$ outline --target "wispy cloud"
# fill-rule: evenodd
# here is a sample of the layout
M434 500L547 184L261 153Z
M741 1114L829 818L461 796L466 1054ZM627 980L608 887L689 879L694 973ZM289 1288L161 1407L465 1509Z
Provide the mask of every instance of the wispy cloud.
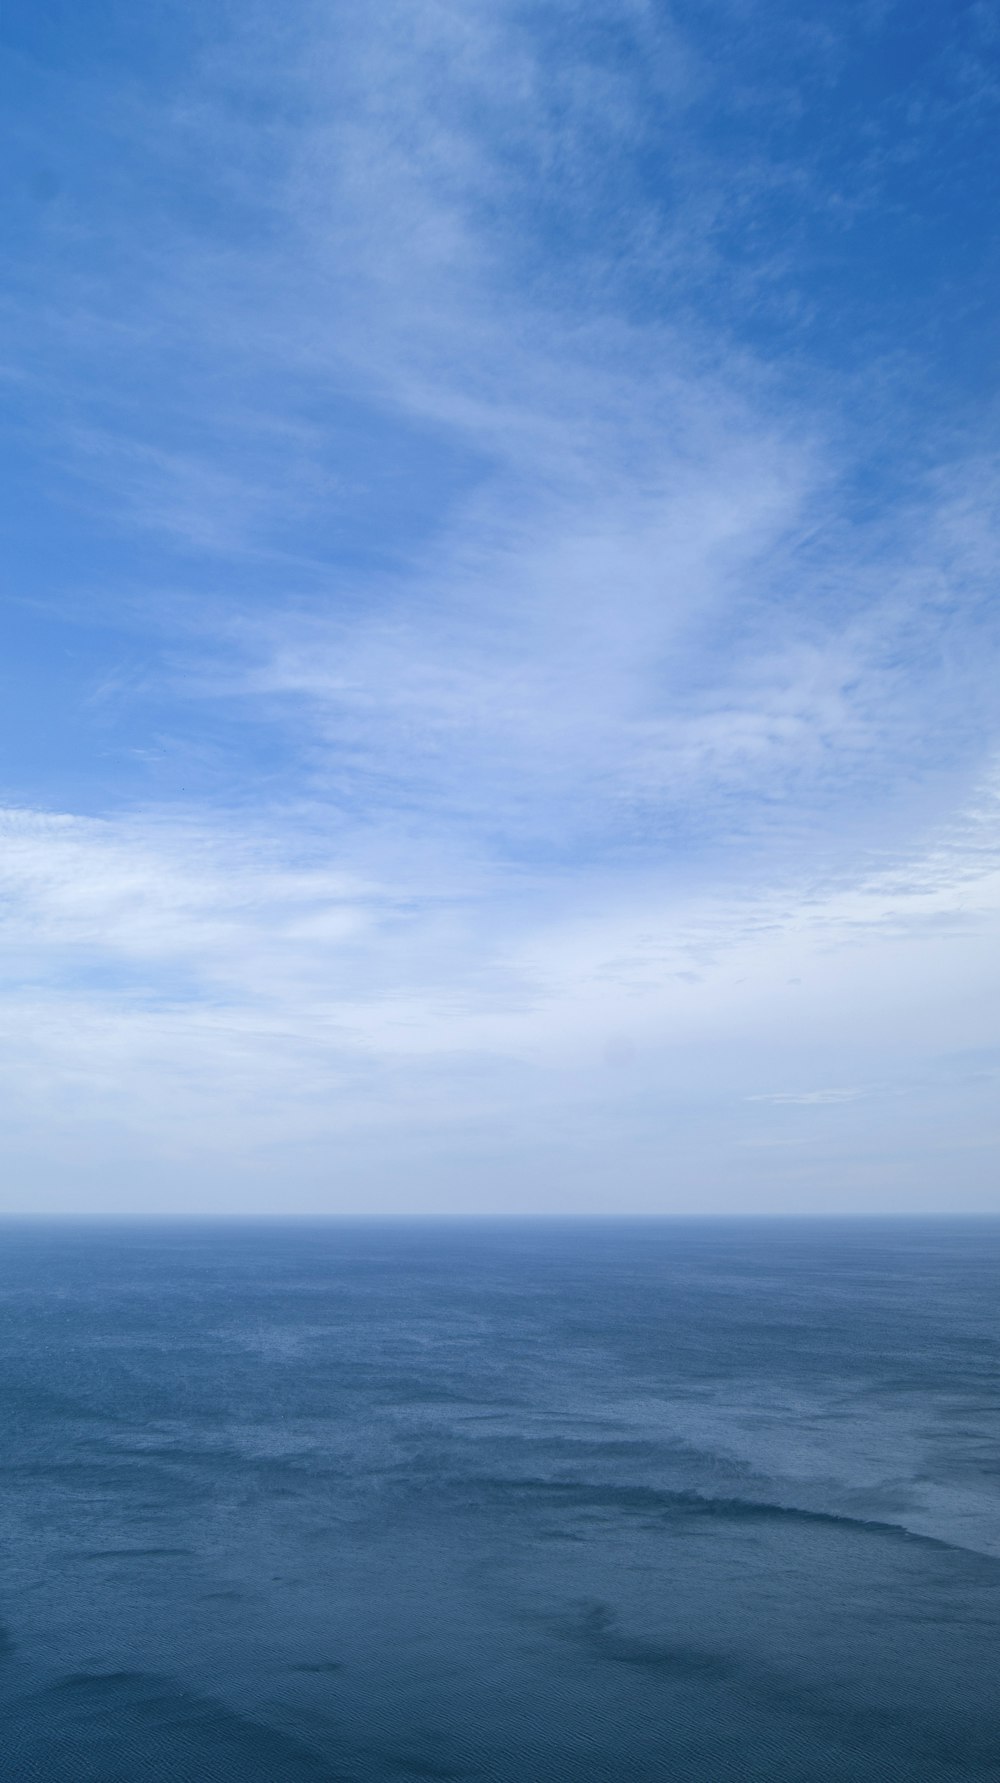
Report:
M294 1159L306 1205L313 1205L330 1145L339 1161L333 1176L415 1148L426 1168L426 1146L479 1143L506 1156L545 1131L568 1138L594 1125L640 1153L657 1104L662 1138L684 1132L686 1157L674 1187L686 1203L706 1177L708 1204L739 1205L739 1190L719 1180L740 1131L733 1101L820 1112L912 1095L942 1073L934 1062L969 1045L989 1046L997 989L986 968L1000 923L1000 843L987 848L979 813L964 836L942 841L902 870L851 889L789 886L713 898L701 888L681 896L662 873L638 883L538 874L528 889L497 872L460 890L453 871L420 885L406 868L396 879L348 878L324 861L280 863L267 837L116 826L12 817L5 831L6 1094L13 1133L29 1113L51 1142L98 1121L101 1150L128 1157L147 1149L198 1174L278 1167L278 1158ZM880 1088L815 1088L815 1067L845 1062L884 1072ZM625 1205L655 1205L657 1173L644 1157L621 1196ZM400 1205L397 1185L383 1179L380 1204ZM448 1205L455 1187L425 1187L436 1205ZM494 1183L486 1202L505 1204Z
M9 1107L27 1163L57 1199L74 1146L121 1184L143 1156L202 1174L228 1206L252 1177L265 1203L285 1170L304 1204L351 1204L351 1180L394 1206L409 1147L419 1153L412 1204L505 1205L504 1172L570 1206L574 1174L597 1204L770 1204L786 1192L746 1173L746 1145L766 1151L785 1107L852 1125L863 1159L847 1188L831 1135L816 1139L814 1201L897 1193L893 1172L934 1198L891 1103L941 1055L988 1045L986 986L1000 918L993 761L997 519L982 432L941 413L914 439L907 350L875 335L863 376L844 331L818 325L815 224L846 232L888 199L900 163L887 100L847 205L853 161L832 169L820 139L801 139L802 92L829 93L875 17L787 36L770 72L737 7L722 70L698 32L643 4L385 5L359 16L298 0L286 9L209 10L200 45L154 99L127 83L101 100L121 165L78 211L55 204L38 255L44 310L27 284L11 302L12 327L33 366L29 405L59 509L82 515L91 554L30 598L140 636L151 654L139 677L103 662L86 684L131 762L148 759L154 725L184 740L174 773L126 798L111 771L75 817L61 786L7 814L2 853ZM84 78L66 102L82 131ZM941 93L925 130L944 129Z

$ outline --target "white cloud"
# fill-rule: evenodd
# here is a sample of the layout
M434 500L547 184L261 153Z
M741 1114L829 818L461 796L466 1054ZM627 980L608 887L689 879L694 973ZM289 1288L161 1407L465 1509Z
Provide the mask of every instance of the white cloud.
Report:
M598 1156L621 1144L630 1181L619 1190L624 1206L738 1204L749 1186L731 1148L781 1145L788 1134L740 1126L739 1104L822 1117L925 1097L944 1055L991 1044L1000 954L1000 845L994 804L900 870L853 888L777 888L715 898L680 896L655 875L629 893L587 879L536 885L526 906L497 875L460 906L400 882L377 885L341 874L329 861L296 870L275 866L273 847L251 836L64 822L13 813L5 823L3 960L18 971L4 1000L5 1120L14 1139L25 1122L57 1156L42 1192L60 1202L67 1144L194 1172L222 1208L250 1177L272 1195L284 1169L292 1171L286 1206L352 1206L350 1182L374 1180L375 1205L399 1204L389 1160L411 1156L421 1192L440 1207L470 1202L428 1159L467 1146L489 1157L525 1147L531 1155L515 1197L559 1207L566 1191L550 1178L554 1158L568 1168L597 1120ZM833 1063L883 1071L875 1087L815 1089L816 1071ZM665 1160L682 1135L685 1162L671 1181L645 1157L653 1133ZM992 1082L983 1082L974 1132L990 1156ZM952 1102L967 1102L971 1079L960 1072ZM876 1194L891 1202L891 1183L883 1173Z
M671 23L641 4L588 10L626 44L618 58L593 47L577 7L549 5L530 28L518 8L425 1L350 14L315 5L252 9L156 121L127 104L115 117L168 192L197 169L210 219L163 198L101 278L70 279L39 377L60 400L52 432L112 530L199 560L204 580L164 599L165 575L128 597L174 640L169 669L150 676L180 731L205 709L282 739L289 764L247 819L211 796L94 819L10 811L2 835L6 1116L30 1185L71 1206L70 1163L89 1173L86 1195L127 1201L131 1170L159 1171L158 1205L188 1194L230 1208L256 1183L265 1205L353 1205L361 1183L377 1205L636 1205L779 1205L794 1188L764 1174L793 1121L812 1123L812 1203L935 1195L915 1088L932 1078L967 1138L988 1153L994 1128L933 1061L989 1046L1000 896L994 804L961 818L993 745L990 594L999 555L987 466L968 451L865 510L853 487L864 453L823 375L781 376L683 302L649 304L646 280L689 296L718 264L714 178L693 111L715 78ZM642 201L629 168L648 146L670 144L671 206ZM745 173L741 204L781 170Z

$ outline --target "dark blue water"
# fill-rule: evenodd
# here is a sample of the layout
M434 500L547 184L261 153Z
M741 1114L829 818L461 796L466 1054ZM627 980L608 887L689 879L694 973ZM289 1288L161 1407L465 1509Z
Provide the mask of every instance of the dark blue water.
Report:
M958 1780L1000 1778L1000 1223L959 1225L733 1224L6 1229L0 1230L0 1350L3 1412L0 1768L5 1779L234 1783L432 1778L554 1783L564 1780Z

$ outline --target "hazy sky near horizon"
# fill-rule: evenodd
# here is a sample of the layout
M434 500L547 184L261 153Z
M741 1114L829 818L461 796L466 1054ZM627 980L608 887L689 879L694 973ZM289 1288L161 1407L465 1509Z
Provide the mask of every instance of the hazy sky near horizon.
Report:
M1000 874L996 422L1000 26L990 5L919 0L378 0L197 0L9 0L0 29L4 89L3 473L6 507L0 875L2 1210L17 1212L783 1212L1000 1210Z

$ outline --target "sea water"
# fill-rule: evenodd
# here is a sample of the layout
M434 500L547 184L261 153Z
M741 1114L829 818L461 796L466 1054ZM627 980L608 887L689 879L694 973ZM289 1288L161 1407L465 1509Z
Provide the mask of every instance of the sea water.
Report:
M666 1222L26 1226L0 1228L0 1379L2 1383L0 1774L11 1783L234 1783L435 1778L503 1783L755 1779L775 1783L1000 1779L1000 1223Z

